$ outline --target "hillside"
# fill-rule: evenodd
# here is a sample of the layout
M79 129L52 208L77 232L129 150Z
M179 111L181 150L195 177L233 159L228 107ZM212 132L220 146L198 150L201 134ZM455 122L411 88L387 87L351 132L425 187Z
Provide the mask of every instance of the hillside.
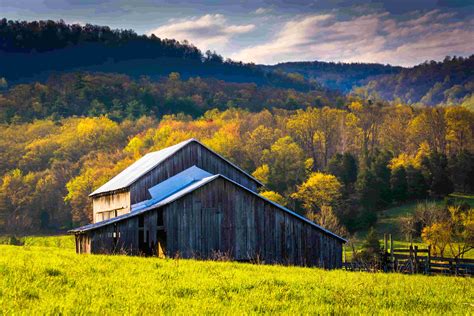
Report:
M295 73L303 75L306 79L314 81L325 87L347 93L351 92L353 88L365 85L370 81L383 75L394 74L398 74L402 69L402 67L396 67L388 65L376 64L352 63L341 63L315 61L311 62L292 62L280 63L273 66L267 66L261 65L264 69L289 73Z
M409 68L395 67L388 65L352 63L353 64L317 62L295 62L278 64L274 66L261 66L265 69L284 72L290 74L296 73L302 75L305 79L314 81L323 86L346 93L353 91L358 87L362 87L371 95L387 101L394 101L409 104L422 104L431 106L438 105L457 105L462 103L466 106L472 107L472 96L474 89L474 54L469 57L447 57L441 62L431 61Z
M48 314L140 314L171 313L176 314L228 313L233 314L252 313L369 314L375 310L383 314L404 313L461 314L469 310L472 299L474 286L471 278L414 276L395 274L372 274L278 266L268 266L239 263L115 256L77 256L72 249L32 246L24 247L0 245L0 305L3 313Z
M161 39L155 36L138 35L133 30L115 30L108 27L88 24L84 26L76 24L70 25L60 21L13 21L5 19L0 19L0 78L4 77L8 83L30 82L36 80L43 81L52 73L62 73L74 71L107 72L126 74L133 77L148 76L155 80L172 72L179 72L183 78L196 77L210 77L231 82L250 82L255 84L297 89L305 91L318 88L304 81L295 81L283 73L265 72L255 65L225 60L217 54L209 51L204 54L197 48L185 42L181 43L173 39Z
M405 103L412 104L420 103L427 105L447 104L452 105L459 104L467 101L474 91L474 54L467 58L460 57L446 58L441 62L427 62L416 66L412 68L403 69L397 74L383 76L369 82L366 86L369 93L375 93L385 100L394 100L398 99Z

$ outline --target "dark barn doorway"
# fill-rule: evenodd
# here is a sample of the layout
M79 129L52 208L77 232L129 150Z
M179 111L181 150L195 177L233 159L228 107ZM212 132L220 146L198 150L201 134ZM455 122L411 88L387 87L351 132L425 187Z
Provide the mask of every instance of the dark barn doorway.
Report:
M156 253L158 257L162 258L166 257L166 233L164 223L164 216L163 211L164 210L160 209L157 212L157 234L156 238L157 242L156 249Z

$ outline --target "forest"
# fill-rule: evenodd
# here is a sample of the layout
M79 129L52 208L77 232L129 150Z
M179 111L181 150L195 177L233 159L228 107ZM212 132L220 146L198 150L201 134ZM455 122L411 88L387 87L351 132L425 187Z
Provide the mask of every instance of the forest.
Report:
M292 110L272 108L253 112L238 108L208 110L202 115L194 118L183 113L164 115L160 120L153 116L130 117L122 120L114 120L105 115L89 117L46 118L0 125L1 174L0 227L3 233L48 232L64 230L90 221L92 212L88 194L147 152L158 150L192 137L197 138L216 151L241 166L265 184L262 195L294 209L323 225L346 236L372 225L377 219L378 212L390 206L428 198L441 198L452 192L474 192L474 113L463 107L413 107L402 105L392 106L369 102L354 97L343 108L317 107ZM472 225L472 221L460 225Z
M176 114L181 112L195 116L200 116L208 110L216 108L223 110L236 107L257 111L267 108L275 108L295 109L312 105L320 107L326 104L343 105L345 101L344 96L319 89L303 92L292 89L277 88L269 86L259 87L254 83L235 83L218 80L214 78L201 78L197 77L182 79L180 73L174 72L156 81L144 76L136 80L122 74L92 73L77 72L52 75L44 82L37 82L6 86L0 93L0 122L20 122L31 121L38 118L63 118L75 115L97 116L107 114L112 120L122 120L128 118L138 118L144 115L159 117L168 114Z

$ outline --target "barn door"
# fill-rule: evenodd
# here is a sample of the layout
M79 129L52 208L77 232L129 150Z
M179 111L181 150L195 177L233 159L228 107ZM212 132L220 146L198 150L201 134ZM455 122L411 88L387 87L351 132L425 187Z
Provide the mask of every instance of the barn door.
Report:
M164 210L160 209L157 212L157 234L156 238L157 242L157 247L156 252L158 257L162 258L166 257L166 233L164 223L164 216L163 211Z
M145 227L145 218L144 214L142 214L138 216L138 228L139 254L144 255L146 256L151 255L151 250L149 246L150 239L148 227Z

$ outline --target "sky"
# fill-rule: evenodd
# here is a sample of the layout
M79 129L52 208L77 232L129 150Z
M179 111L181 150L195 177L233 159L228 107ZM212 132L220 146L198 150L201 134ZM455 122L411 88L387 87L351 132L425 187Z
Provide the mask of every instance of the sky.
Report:
M446 56L468 56L474 53L474 0L313 0L270 1L260 0L251 1L207 0L196 1L130 0L0 0L0 16L16 20L62 19L68 23L108 25L113 28L132 29L141 34L154 34L161 38L173 38L181 41L186 40L204 51L210 50L237 61L252 62L259 64L273 64L289 61L307 61L364 62L411 66L429 60L442 60Z

